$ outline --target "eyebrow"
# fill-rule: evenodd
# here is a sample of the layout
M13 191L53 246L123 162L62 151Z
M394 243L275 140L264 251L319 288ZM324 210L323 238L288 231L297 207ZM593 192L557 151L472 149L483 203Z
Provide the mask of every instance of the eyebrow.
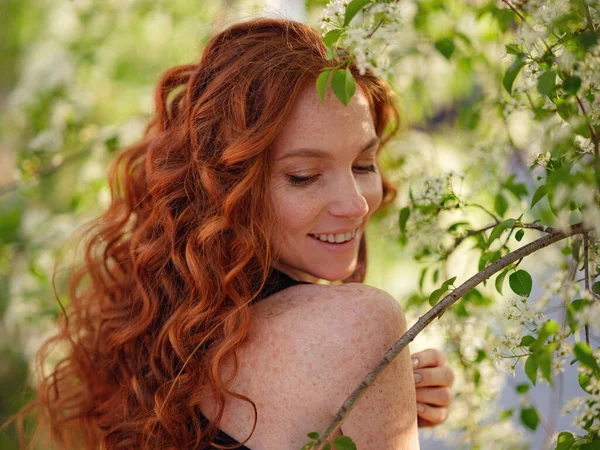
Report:
M285 159L292 157L309 157L325 159L332 159L332 155L331 153L321 149L303 148L298 148L300 149L295 149L283 155L278 159L279 161ZM364 153L380 142L380 138L378 136L374 136L358 153L358 155Z

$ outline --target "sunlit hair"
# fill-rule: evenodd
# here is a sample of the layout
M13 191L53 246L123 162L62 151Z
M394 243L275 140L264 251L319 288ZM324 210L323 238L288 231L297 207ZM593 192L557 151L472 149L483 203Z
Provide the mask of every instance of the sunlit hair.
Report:
M300 92L314 86L321 67L337 65L341 60L326 61L321 35L302 23L276 19L258 19L234 25L210 39L198 63L171 68L161 78L155 90L155 113L140 143L120 151L108 175L112 197L110 208L86 228L84 263L70 276L69 303L59 318L59 333L44 343L36 357L36 370L41 371L52 347L59 343L67 355L42 379L35 399L12 418L21 430L24 416L35 411L38 424L32 437L20 433L20 440L36 440L42 431L58 449L206 449L220 424L226 396L232 395L254 404L250 399L230 391L227 382L219 378L219 368L225 359L233 356L237 373L236 350L247 337L251 321L249 305L260 290L274 261L270 240L274 227L267 196L270 171L269 148L282 128ZM352 65L352 71L371 107L376 132L384 145L398 128L398 115L390 87L369 72L363 75ZM200 420L201 385L215 393L217 416L207 428ZM358 269L347 281L363 281L365 266L365 245L362 241ZM384 180L384 205L392 200L396 190Z

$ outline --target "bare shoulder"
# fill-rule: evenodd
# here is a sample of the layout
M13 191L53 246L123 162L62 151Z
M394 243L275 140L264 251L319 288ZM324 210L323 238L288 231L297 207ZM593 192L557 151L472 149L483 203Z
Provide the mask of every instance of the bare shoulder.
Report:
M298 285L283 291L254 306L256 321L271 320L292 321L303 327L298 327L299 333L301 328L306 327L315 327L319 329L330 329L337 324L344 328L339 331L347 330L350 332L357 327L364 329L374 325L381 330L381 325L406 326L404 315L398 302L388 293L377 288L359 283L349 283L340 285ZM356 325L349 330L348 325Z
M300 448L306 441L306 432L321 430L329 423L344 400L407 328L404 316L395 299L384 291L366 285L353 283L342 285L297 285L279 292L251 306L252 321L248 339L238 351L239 370L231 387L234 391L247 396L255 402L258 412L258 419L254 436L245 444L252 448ZM408 374L389 371L390 380L382 379L383 387L374 390L381 398L365 399L353 414L354 420L368 424L371 430L380 430L383 425L392 431L400 416L389 409L398 406L412 413L398 397L402 392L402 386L414 386ZM233 399L227 404L221 428L238 440L246 438L251 429L254 417L252 408L246 403ZM370 440L363 448L400 448ZM350 419L348 427L355 435L369 436L369 432L361 429L354 430ZM396 421L389 424L379 417L380 412L385 417L391 417ZM208 408L202 411L212 414ZM415 399L409 398L410 405Z
M327 392L319 393L329 398L346 395L350 386L355 386L379 360L389 348L406 330L406 320L398 303L389 293L358 282L341 285L299 285L285 290L268 299L261 305L257 305L252 335L259 344L262 352L270 353L263 345L275 345L277 349L284 349L290 355L289 362L295 372L305 375L299 380L320 380ZM340 405L329 405L334 408ZM306 385L298 388L305 389Z

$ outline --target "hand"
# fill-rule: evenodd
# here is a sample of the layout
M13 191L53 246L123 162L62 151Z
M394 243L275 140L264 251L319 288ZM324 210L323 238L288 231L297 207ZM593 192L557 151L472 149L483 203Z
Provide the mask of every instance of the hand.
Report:
M415 378L417 405L418 427L429 427L438 425L447 419L449 412L449 406L452 400L453 394L450 388L454 381L454 373L447 365L447 358L445 354L435 349L428 349L411 355ZM414 361L416 358L417 361L416 366Z

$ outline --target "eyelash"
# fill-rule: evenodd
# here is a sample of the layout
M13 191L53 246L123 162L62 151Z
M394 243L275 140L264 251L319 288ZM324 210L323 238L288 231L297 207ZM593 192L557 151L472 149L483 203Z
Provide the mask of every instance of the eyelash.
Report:
M307 177L301 177L292 175L288 175L288 178L291 185L298 186L302 186L310 184L315 181L320 176L318 175ZM367 166L356 166L352 167L356 170L359 170L359 173L363 174L370 173L377 173L376 165L369 165Z

